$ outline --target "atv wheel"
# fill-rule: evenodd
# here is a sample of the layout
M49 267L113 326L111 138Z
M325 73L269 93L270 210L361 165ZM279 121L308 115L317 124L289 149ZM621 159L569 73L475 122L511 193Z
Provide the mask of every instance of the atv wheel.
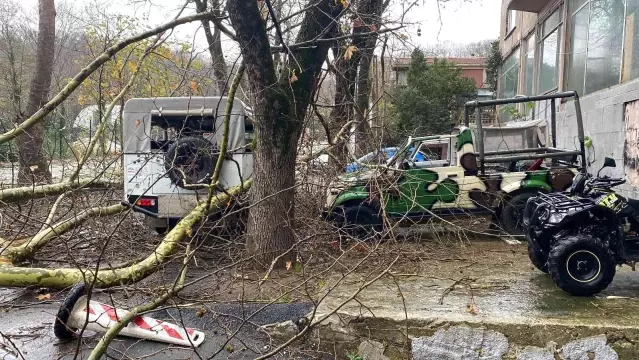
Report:
M613 280L616 270L615 260L609 249L598 239L586 234L570 235L558 241L556 245L551 248L548 261L548 268L555 284L563 290L575 296L589 296L600 292L606 288Z
M529 242L528 245L528 254L529 258L534 266L539 270L545 273L548 273L548 257L546 256L534 245Z
M333 216L335 221L343 232L352 237L362 240L368 239L378 231L381 230L382 225L376 210L374 210L371 206L364 204L352 204L336 208Z
M531 192L525 192L514 196L508 200L501 210L500 217L501 226L506 232L512 235L523 235L524 231L522 222L524 209L529 198L536 196L538 194Z

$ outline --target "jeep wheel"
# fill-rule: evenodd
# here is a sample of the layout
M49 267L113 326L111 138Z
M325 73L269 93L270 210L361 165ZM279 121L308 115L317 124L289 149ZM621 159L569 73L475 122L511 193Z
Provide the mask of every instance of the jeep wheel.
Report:
M377 231L381 230L382 225L376 210L375 210L370 206L363 204L355 204L351 205L341 206L335 209L333 216L333 218L339 227L341 231L345 232L349 236L363 240L370 238Z
M546 256L534 245L529 242L528 245L528 254L529 258L534 266L539 270L545 273L548 273L548 257Z
M570 235L558 241L549 253L548 265L549 271L555 284L563 290L575 296L587 296L602 292L612 281L616 271L616 266L614 258L609 249L598 239L586 234Z
M508 200L501 210L500 217L501 226L506 232L512 235L520 235L524 234L523 224L522 223L524 210L528 199L537 195L536 193L530 192L525 192L514 196Z

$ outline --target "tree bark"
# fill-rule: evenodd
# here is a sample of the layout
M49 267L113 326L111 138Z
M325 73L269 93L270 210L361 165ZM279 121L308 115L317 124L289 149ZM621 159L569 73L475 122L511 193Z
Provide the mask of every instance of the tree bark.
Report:
M36 66L34 76L31 84L29 97L26 110L26 118L30 117L47 101L53 72L53 60L55 53L55 20L56 14L54 0L39 0L39 25L36 56ZM44 123L40 122L16 139L18 149L20 166L19 179L20 183L51 183L51 174L48 168L43 146L44 136Z
M360 60L358 65L359 69L357 76L357 90L355 106L355 155L359 157L379 147L376 144L372 144L372 136L370 126L368 122L369 102L371 91L371 80L370 68L379 34L374 33L365 37L362 42L362 49L360 49ZM381 19L381 15L388 3L382 3L382 0L359 0L358 4L358 8L361 19L361 26L354 28L354 33L359 33L370 32L374 29L379 30L382 24Z
M350 57L345 57L346 50L349 44L345 42L336 43L333 51L336 58L334 70L336 78L335 106L331 114L332 123L331 130L337 131L347 124L352 121L355 129L360 132L360 137L368 132L362 126L369 100L371 87L369 78L370 74L369 69L378 35L374 32L381 26L381 14L383 6L381 0L357 0L353 21L352 35L357 35L368 33L373 34L362 36L354 36L350 44L355 50ZM337 161L336 165L340 167L348 162L347 140L333 148L333 153ZM372 148L364 145L370 137L365 137L363 141L359 142L356 134L355 156L363 155L363 150Z
M351 58L345 59L345 52L348 45L346 41L338 41L333 48L333 53L335 58L334 71L336 86L334 102L334 107L330 115L331 120L330 124L331 135L335 134L353 119L353 99L355 92L355 81L357 73L357 66L356 62L359 61L359 56L356 51ZM350 131L346 131L343 139L333 147L332 152L333 156L328 159L334 168L341 168L348 162L348 150L347 145Z
M269 267L273 261L278 268L295 259L295 251L287 251L295 246L295 236L293 231L295 168L297 145L308 106L322 66L328 51L328 42L322 42L314 46L295 50L288 54L284 70L290 76L283 76L279 84L265 25L256 2L227 0L227 9L241 49L252 98L257 130L257 147L254 154L253 186L251 190L251 206L248 228L248 250L262 267ZM334 37L335 19L341 11L341 3L330 0L322 0L318 5L307 12L302 22L297 42ZM318 2L310 0L310 4Z
M208 44L211 57L214 79L218 93L218 95L223 96L227 91L228 73L226 64L223 56L223 52L221 44L221 31L214 23L214 29L212 32L209 19L202 19L201 21ZM207 11L206 0L195 0L197 13L203 13ZM211 0L212 11L214 15L219 17L221 12L219 0Z

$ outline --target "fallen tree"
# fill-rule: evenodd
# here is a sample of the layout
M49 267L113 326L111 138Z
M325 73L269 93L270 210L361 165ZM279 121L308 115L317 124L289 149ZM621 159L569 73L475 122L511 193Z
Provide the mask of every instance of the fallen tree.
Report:
M90 178L86 178L73 181L67 181L54 184L31 186L3 189L0 190L0 202L4 202L7 203L41 198L58 195L74 190L81 189L102 189L121 185L121 184L105 180Z
M95 281L95 286L103 288L134 283L141 280L156 271L158 267L169 261L178 248L177 244L192 233L191 229L213 211L224 209L231 200L246 191L250 188L252 181L248 180L241 185L229 189L225 192L214 195L210 202L201 203L197 206L176 225L164 238L156 248L154 252L141 261L133 265L121 268L103 269L96 271L92 269L64 268L53 269L20 267L9 265L0 265L0 286L14 286L21 287L34 285L53 288L64 288L69 287L79 282L91 283ZM0 263L6 263L8 259L0 257Z

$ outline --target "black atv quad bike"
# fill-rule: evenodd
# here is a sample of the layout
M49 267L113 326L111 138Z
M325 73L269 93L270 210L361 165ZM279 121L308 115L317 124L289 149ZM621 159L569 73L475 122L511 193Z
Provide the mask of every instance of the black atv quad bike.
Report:
M625 180L599 176L600 170L595 178L585 173L581 173L576 176L569 191L564 193L542 194L528 200L524 211L523 222L528 243L528 250L531 261L540 270L551 274L553 281L563 290L573 295L586 296L598 293L605 289L613 280L617 265L636 262L639 258L639 201L626 198L615 193L611 188L625 183ZM614 159L606 158L603 168L616 166Z

